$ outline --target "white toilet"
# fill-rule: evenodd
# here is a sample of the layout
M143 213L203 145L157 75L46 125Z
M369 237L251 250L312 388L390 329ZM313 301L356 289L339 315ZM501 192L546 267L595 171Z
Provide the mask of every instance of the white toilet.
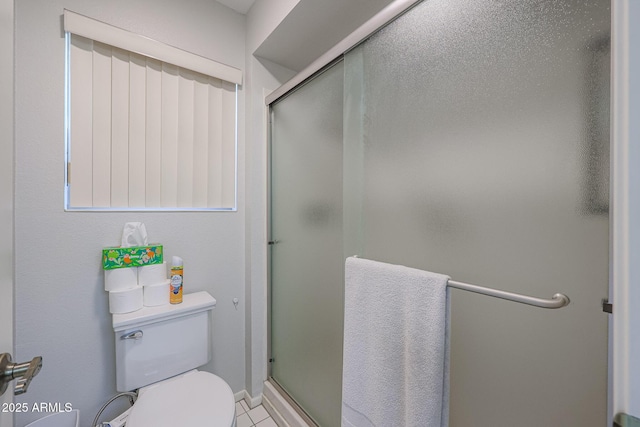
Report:
M184 295L182 304L149 307L130 313L113 315L113 327L115 332L117 391L130 391L139 389L138 398L129 413L126 423L126 427L176 427L236 427L234 394L228 384L216 375L195 369L209 362L211 355L211 313L217 301L205 291Z

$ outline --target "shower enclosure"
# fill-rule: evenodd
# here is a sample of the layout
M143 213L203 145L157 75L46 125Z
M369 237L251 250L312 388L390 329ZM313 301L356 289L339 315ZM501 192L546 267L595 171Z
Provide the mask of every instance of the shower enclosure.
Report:
M455 280L546 298L560 291L572 298L569 307L551 311L452 289L450 427L602 426L607 424L607 315L601 311L601 300L608 296L609 264L609 1L539 0L428 0L420 3L291 92L271 104L270 178L271 302L271 380L279 384L320 427L340 426L344 260L351 255L447 274Z

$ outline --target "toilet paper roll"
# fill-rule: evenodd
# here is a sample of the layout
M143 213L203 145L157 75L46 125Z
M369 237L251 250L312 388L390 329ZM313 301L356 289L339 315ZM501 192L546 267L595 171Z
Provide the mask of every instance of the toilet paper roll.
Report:
M151 285L147 285L143 287L143 302L144 306L158 306L162 305L169 304L170 280L166 279L164 282L157 284Z
M104 271L105 283L105 291L116 291L134 288L138 286L138 267L134 267L130 268L122 268Z
M164 282L167 278L167 271L166 262L159 264L155 264L139 267L138 280L138 284L142 286L152 285L156 285Z
M109 292L109 301L110 313L115 314L120 314L132 312L141 309L143 306L143 287L138 287L130 289Z

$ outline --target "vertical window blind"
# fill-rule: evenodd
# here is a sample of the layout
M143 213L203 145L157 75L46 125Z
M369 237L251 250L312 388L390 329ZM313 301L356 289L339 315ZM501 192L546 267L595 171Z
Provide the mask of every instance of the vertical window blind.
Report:
M201 67L198 62L210 60L182 51L177 52L185 58L171 56L173 47L166 46L167 56L162 53L163 45L154 41L152 57L144 54L146 49L110 36L111 31L136 38L135 34L65 11L65 28L67 37L67 209L211 209L232 210L236 208L236 120L238 75L226 75ZM106 34L84 34L82 28L76 30L76 20L90 28L107 29ZM227 66L210 61L214 66L224 71ZM230 80L215 77L210 74L222 74ZM188 62L189 55L193 55L195 62Z

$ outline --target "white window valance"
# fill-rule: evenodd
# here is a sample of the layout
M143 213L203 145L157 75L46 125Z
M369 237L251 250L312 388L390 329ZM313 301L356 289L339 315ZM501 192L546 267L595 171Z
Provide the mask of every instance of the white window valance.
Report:
M242 71L238 69L186 51L146 37L64 9L64 30L69 33L77 35L166 63L171 64L238 85L242 85Z
M236 130L237 82L243 78L239 70L108 25L65 10L65 30L69 29L67 40L67 209L214 209L233 210L236 206Z

